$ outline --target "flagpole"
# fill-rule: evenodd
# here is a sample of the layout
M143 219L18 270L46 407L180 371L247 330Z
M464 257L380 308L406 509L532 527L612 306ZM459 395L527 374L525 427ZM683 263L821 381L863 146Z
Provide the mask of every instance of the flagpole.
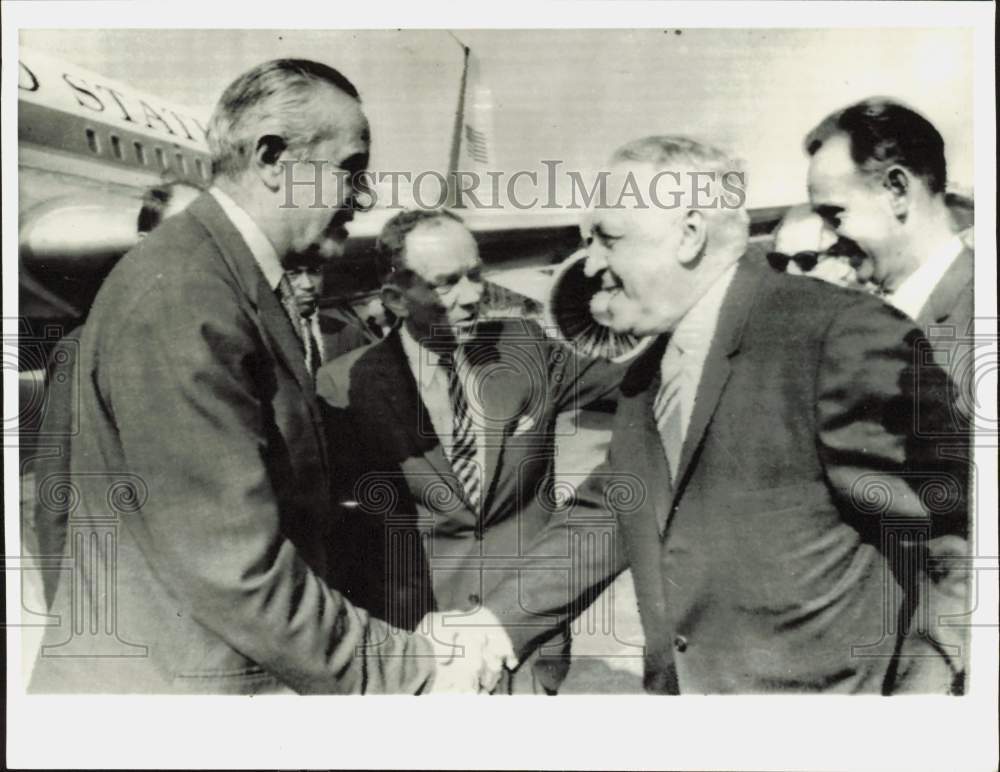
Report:
M451 32L447 32L463 50L463 66L460 84L458 101L453 128L448 170L446 178L448 189L447 203L450 208L458 205L456 187L456 178L460 157L460 152L462 141L462 132L464 124L465 100L469 63L471 49Z

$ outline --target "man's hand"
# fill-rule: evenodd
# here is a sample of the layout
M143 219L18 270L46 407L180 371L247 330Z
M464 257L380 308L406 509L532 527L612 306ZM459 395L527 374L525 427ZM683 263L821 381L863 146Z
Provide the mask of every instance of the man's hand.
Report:
M466 657L459 646L455 642L458 632L446 632L437 624L426 636L433 646L435 658L435 672L430 694L459 693L476 693L479 688L479 670L474 659Z
M472 613L455 611L431 613L422 620L419 629L429 636L438 657L438 665L431 693L478 692L491 692L495 687L505 666L512 670L518 665L508 636L492 612L484 608Z

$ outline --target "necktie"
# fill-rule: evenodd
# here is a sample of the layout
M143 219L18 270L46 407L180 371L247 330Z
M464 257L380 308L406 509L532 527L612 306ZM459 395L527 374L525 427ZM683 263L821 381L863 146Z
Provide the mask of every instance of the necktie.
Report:
M684 381L684 371L682 366L683 352L673 341L668 347L661 369L662 378L660 388L654 401L653 413L667 459L672 485L676 482L681 450L684 438L684 432L682 410L682 389Z
M278 285L277 291L281 303L303 348L303 354L308 371L314 376L318 367L318 345L311 331L311 325L308 319L300 314L296 300L294 290L287 276L283 276Z
M311 375L315 376L318 369L321 363L321 359L319 345L313 333L312 322L313 317L300 316L300 330L305 350L306 365Z
M442 356L441 363L448 373L448 390L453 416L453 432L450 462L465 495L467 503L477 511L481 497L481 473L476 457L477 439L468 403L453 356Z

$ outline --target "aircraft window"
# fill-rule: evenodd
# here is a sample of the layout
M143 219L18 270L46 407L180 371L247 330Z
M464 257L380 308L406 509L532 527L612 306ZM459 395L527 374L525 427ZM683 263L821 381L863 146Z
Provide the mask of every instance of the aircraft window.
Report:
M175 154L177 170L181 172L182 174L186 174L186 167L185 160L184 156L180 153Z
M121 141L119 137L115 135L110 136L112 150L115 157L122 160L124 156Z
M198 175L202 178L207 180L208 178L204 164L201 159L195 159L195 164L197 171Z
M138 142L134 142L134 148L137 160L139 164L143 165L147 165L147 159L144 146L143 147L142 143L137 141Z
M155 150L155 154L159 165L163 170L167 170L169 167L169 163L166 157L162 148L156 147Z
M100 143L95 131L92 129L86 129L86 133L87 143L90 151L96 154L100 154Z

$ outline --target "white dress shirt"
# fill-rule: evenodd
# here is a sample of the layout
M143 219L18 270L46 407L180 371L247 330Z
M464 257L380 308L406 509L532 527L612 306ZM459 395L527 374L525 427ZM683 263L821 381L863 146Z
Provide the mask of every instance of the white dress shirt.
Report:
M723 302L737 269L735 263L721 275L683 317L672 334L661 361L661 375L664 382L676 377L681 379L679 394L682 432L676 447L664 448L675 472L682 447L691 419L703 368L713 340ZM673 376L679 367L680 373Z
M419 344L403 324L400 329L401 344L417 384L419 394L427 410L434 429L449 460L455 443L454 432L454 417L449 394L449 374L447 368L440 364L440 355ZM486 497L486 442L482 407L476 403L476 395L479 390L473 387L474 372L470 371L464 357L458 356L455 363L469 406L469 411L476 435L476 462L479 466L481 483L483 487L482 498Z
M884 299L914 320L918 317L936 287L964 249L964 245L959 237L955 236L947 242L900 284L896 290L885 295Z

